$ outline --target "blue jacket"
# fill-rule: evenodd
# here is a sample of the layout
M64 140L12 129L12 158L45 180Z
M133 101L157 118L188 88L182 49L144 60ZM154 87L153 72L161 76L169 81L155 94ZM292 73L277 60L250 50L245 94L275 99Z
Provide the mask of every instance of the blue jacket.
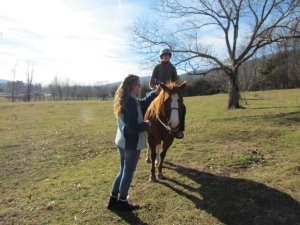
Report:
M138 99L135 95L131 95L127 102L126 107L127 110L122 109L122 111L117 121L118 126L117 131L115 142L118 146L124 149L129 150L139 150L143 149L146 145L146 139L145 130L149 127L148 123L144 122L141 108L148 107L155 98L157 96L153 90L146 97L142 99Z

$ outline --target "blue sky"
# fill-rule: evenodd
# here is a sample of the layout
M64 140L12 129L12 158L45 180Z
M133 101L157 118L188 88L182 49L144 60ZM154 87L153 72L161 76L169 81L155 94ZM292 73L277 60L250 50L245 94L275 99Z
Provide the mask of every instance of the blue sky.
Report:
M11 70L17 62L17 70L16 79L25 81L24 64L29 60L36 63L36 68L34 82L40 82L46 85L52 81L56 73L61 80L68 79L72 82L90 84L100 81L116 82L122 80L129 72L142 76L149 76L152 71L141 71L138 67L136 62L139 58L130 53L124 27L133 23L134 19L141 15L149 14L149 6L152 1L144 0L25 0L0 0L0 79L11 80Z

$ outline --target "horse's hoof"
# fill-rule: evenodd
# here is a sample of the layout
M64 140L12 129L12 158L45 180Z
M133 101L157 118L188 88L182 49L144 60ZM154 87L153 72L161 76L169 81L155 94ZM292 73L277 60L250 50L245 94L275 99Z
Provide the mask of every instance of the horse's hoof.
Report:
M150 182L156 182L157 180L155 176L150 176L149 179Z
M151 160L150 159L146 159L146 163L151 163Z
M165 180L165 175L164 177L163 173L158 173L157 176L158 174L158 178L163 180L164 178Z

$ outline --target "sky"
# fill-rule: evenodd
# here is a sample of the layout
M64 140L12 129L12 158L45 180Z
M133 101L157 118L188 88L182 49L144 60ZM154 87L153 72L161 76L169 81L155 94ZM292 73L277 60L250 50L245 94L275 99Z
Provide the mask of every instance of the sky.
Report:
M150 76L152 71L142 71L138 68L137 57L130 51L126 37L125 27L132 24L138 16L149 14L151 0L25 0L0 0L0 79L12 80L11 70L17 64L17 71L15 80L25 80L25 68L29 61L35 64L34 83L49 84L57 76L61 81L66 80L80 84L92 84L102 80L111 83L123 80L127 74L132 73L141 76Z

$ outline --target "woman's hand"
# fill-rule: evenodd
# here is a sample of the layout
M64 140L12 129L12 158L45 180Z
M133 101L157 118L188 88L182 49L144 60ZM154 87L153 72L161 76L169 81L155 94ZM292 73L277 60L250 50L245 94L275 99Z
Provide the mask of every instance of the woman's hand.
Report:
M144 121L147 122L150 127L151 125L151 124L150 120L148 120Z
M157 95L159 95L160 91L162 90L159 84L156 88L155 93Z

